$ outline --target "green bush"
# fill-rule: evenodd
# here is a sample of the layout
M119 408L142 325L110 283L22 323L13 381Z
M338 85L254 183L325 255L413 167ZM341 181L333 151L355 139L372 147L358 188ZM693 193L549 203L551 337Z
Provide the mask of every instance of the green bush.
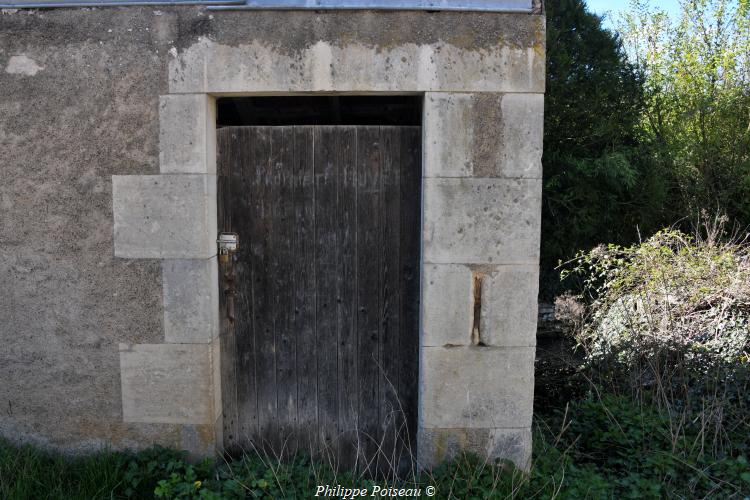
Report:
M575 467L608 478L619 497L743 497L750 487L750 471L747 460L750 449L750 357L750 245L747 240L725 234L725 218L717 217L690 235L671 229L662 230L642 243L626 247L610 245L583 252L567 266L563 274L574 272L585 286L577 310L586 312L575 320L575 338L585 354L583 363L572 370L573 378L589 388L589 396L571 403L566 431L560 440Z
M720 452L733 441L736 433L748 433L748 410L750 406L750 299L750 248L747 243L722 239L722 221L717 221L693 236L674 230L661 231L643 243L628 247L602 246L581 255L574 261L572 271L583 276L591 302L589 316L576 336L586 351L590 377L610 391L626 391L639 402L651 404L669 413L682 433L694 426L701 432L700 447L703 451Z

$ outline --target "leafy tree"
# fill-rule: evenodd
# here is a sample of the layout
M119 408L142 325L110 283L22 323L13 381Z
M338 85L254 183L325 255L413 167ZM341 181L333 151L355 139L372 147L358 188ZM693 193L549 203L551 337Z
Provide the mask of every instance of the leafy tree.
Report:
M643 71L645 77L644 112L641 124L643 132L660 147L674 176L679 182L679 202L685 215L696 214L703 208L723 211L743 227L750 223L750 0L681 0L681 15L675 22L662 10L653 7L646 0L632 0L629 11L619 23L628 52Z
M660 158L642 138L639 127L646 104L642 75L636 67L629 63L618 36L602 27L602 19L587 11L584 0L550 0L547 4L547 83L545 100L544 191L542 234L542 289L545 296L555 292L556 274L553 270L559 261L572 257L577 250L591 247L603 241L623 243L637 239L639 227L647 231L670 219L667 201L671 183L659 166Z

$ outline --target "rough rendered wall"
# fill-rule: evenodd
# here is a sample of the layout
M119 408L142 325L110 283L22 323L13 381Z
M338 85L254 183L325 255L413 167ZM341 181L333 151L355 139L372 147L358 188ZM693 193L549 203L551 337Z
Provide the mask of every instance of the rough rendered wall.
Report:
M159 95L166 87L169 50L184 40L196 39L193 30L207 24L207 16L194 8L175 11L130 8L0 12L0 345L0 434L16 441L29 441L64 450L81 451L103 446L138 447L155 442L198 449L211 447L212 433L195 426L123 422L118 343L154 343L163 341L162 283L161 268L157 261L115 259L113 249L112 174L151 174L159 172Z
M0 433L8 438L76 450L93 448L106 443L124 447L157 438L174 442L172 426L126 425L121 416L118 341L144 342L158 337L162 325L160 268L152 262L130 262L113 258L111 175L115 173L149 173L157 170L158 132L157 112L158 90L163 84L166 40L160 41L162 21L150 12L120 12L116 26L111 13L82 11L0 12L0 342Z
M477 272L485 277L483 320L493 322L491 304L502 305L502 287L491 288L492 283L529 285L535 278L538 246L538 177L536 146L523 150L523 132L508 126L530 112L539 116L544 82L544 21L540 16L425 12L207 12L199 8L127 8L0 12L0 350L0 434L19 441L33 441L72 451L102 446L141 447L155 441L200 452L213 450L222 438L211 422L221 405L208 381L217 351L198 345L209 341L196 325L209 324L211 318L188 318L180 308L196 302L210 308L210 299L184 297L192 279L215 282L208 243L214 234L193 238L185 216L191 208L202 218L208 213L202 204L211 196L207 150L183 150L185 137L173 131L182 124L199 138L212 102L205 93L341 91L349 92L392 91L426 92L435 137L454 142L444 150L425 144L435 160L426 166L425 196L434 216L445 202L449 225L434 224L424 238L444 234L426 248L434 276L458 276L445 291L469 298L468 285ZM481 448L482 432L498 437L507 428L524 431L511 439L524 441L531 418L525 408L519 410L519 423L495 422L481 411L503 412L502 401L514 402L512 390L493 400L486 384L481 405L454 416L439 413L464 387L451 388L447 382L436 392L428 387L422 397L425 437L437 445L424 451L438 461L458 445ZM469 315L454 331L434 331L434 346L425 334L423 345L437 354L424 362L429 370L473 364ZM528 366L533 358L533 345L526 335L507 337L513 325L496 332L483 328L488 349L523 348L521 385L529 388ZM174 231L201 250L191 254L182 244L174 252L152 239L150 209L164 219L157 222L183 221ZM498 221L508 221L507 240L471 242L484 229L497 230ZM195 412L184 414L158 402L178 396ZM497 385L515 368L501 360L490 373ZM445 434L459 422L484 430L463 435ZM452 334L458 335L458 348L442 344ZM507 148L520 151L527 164L508 154ZM454 212L451 196L466 201ZM164 206L163 199L178 199L183 205ZM163 385L170 375L180 378L175 386ZM524 460L527 448L525 440L516 459ZM516 102L507 93L529 94ZM489 182L497 195L482 194ZM525 303L513 305L522 317ZM441 129L441 123L455 124L455 129ZM484 223L475 216L490 211ZM530 131L533 142L541 130Z

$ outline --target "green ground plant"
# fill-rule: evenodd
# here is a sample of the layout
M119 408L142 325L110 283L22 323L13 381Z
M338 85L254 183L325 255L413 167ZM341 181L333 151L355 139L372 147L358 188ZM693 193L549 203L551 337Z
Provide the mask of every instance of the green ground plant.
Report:
M717 458L707 454L687 453L673 448L671 419L657 408L640 406L628 396L606 395L599 397L593 390L587 398L552 412L538 422L535 429L533 466L527 474L506 463L488 463L473 455L461 456L433 471L398 481L381 482L360 478L349 473L335 473L325 465L313 463L302 457L282 464L252 453L235 460L192 464L177 452L156 447L137 454L110 452L74 459L51 455L29 447L17 447L0 441L0 497L7 499L185 498L224 499L257 498L313 498L317 484L327 484L372 489L373 485L422 488L433 486L439 499L527 498L550 499L663 498L746 498L750 493L750 470L746 453L729 453ZM735 446L747 450L748 439L745 435L745 441ZM694 437L686 432L685 440Z

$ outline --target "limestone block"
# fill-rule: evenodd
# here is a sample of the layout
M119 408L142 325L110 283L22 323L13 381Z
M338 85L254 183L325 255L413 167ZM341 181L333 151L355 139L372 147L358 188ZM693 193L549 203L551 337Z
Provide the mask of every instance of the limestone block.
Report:
M424 177L468 177L472 175L473 169L473 157L472 152L474 144L473 131L473 122L474 118L472 94L430 92L425 94L423 116L424 138Z
M183 173L216 174L216 135L215 126L216 120L215 99L205 94L188 94L186 95L171 95L161 96L159 113L160 127L160 173Z
M490 428L474 429L458 429L420 428L418 432L418 454L419 468L429 470L456 457L461 452L472 452L490 461L497 459L505 459L510 460L522 470L529 470L531 464L532 442L531 428L507 429Z
M476 269L475 273L480 276L482 281L480 334L482 343L489 346L510 347L536 345L536 335L538 300L538 266L534 265L508 266L495 266L489 270Z
M467 346L475 344L500 347L536 346L536 333L538 286L538 265L486 265L426 264L423 269L422 288L423 299L422 316L423 333L422 346ZM480 307L474 307L477 301Z
M211 346L202 344L120 344L120 359L123 417L124 422L192 424L214 424L213 411L214 397L212 393Z
M473 317L472 275L468 266L449 264L424 264L422 279L422 330L422 345L429 346L458 345L470 345Z
M501 44L482 51L439 41L428 43L404 43L381 46L358 42L341 43L322 40L291 50L257 39L241 45L226 45L204 38L177 54L169 63L169 92L174 93L305 92L311 91L370 92L440 91L449 92L544 92L544 51L539 47L521 47Z
M426 263L512 264L537 264L539 259L541 212L541 179L514 179L428 178L423 180L424 192L423 255Z
M541 178L542 131L543 125L543 94L508 94L486 93L479 94L427 93L425 97L424 123L426 140L424 145L425 177L484 177Z
M530 428L533 408L534 347L505 348L485 347L423 347L420 367L421 415L421 426L426 428Z
M113 176L113 199L115 256L126 258L161 258L208 259L216 254L216 175L187 174L183 175L153 175Z
M499 174L510 177L521 177L542 178L541 160L543 147L544 99L543 94L514 94L504 94L501 104L502 130L502 150L498 158Z
M162 261L164 320L165 337L167 342L178 343L208 343L219 335L219 308L218 269L216 256L209 259L171 259Z

